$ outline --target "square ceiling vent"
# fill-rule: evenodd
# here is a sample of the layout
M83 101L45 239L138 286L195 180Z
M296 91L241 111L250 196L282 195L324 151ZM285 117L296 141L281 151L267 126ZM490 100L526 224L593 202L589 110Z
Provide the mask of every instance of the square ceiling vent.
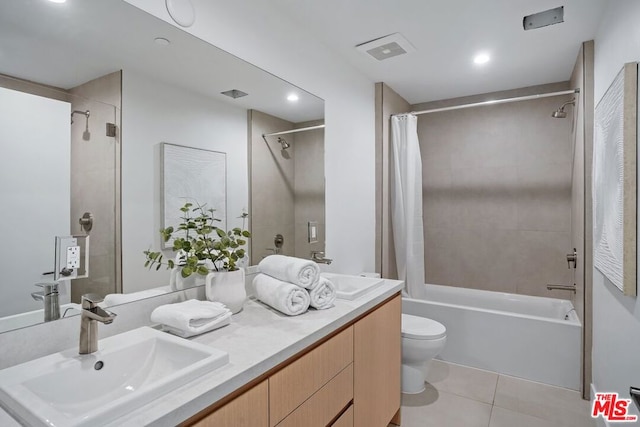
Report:
M356 46L356 49L379 61L381 61L415 51L415 47L400 33L395 33L383 37L362 43Z

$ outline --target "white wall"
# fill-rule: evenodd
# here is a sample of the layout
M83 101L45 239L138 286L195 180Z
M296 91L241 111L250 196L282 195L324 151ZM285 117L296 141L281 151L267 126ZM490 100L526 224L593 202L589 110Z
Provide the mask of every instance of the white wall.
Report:
M2 200L3 220L0 224L0 235L5 243L0 254L0 268L3 277L1 286L0 317L42 308L43 304L32 299L30 293L39 290L34 283L52 281L54 276L43 277L41 273L53 271L55 252L55 235L69 235L70 215L70 103L12 90L0 88L0 144L6 148L0 156L0 192L3 196ZM25 222L29 212L40 212L39 220ZM10 246L18 246L21 256L14 256L10 252Z
M222 104L196 94L187 93L183 90L154 81L145 76L123 70L122 139L122 206L123 290L127 293L169 284L169 274L165 269L150 271L143 267L145 259L143 252L148 249L160 250L160 240L160 143L165 142L223 152L227 152L227 225L233 227L243 225L237 218L244 210L248 212L247 121L247 110Z
M331 270L355 273L362 271L373 271L375 253L375 216L374 83L351 67L340 57L309 35L305 29L282 13L270 1L252 0L237 1L217 0L192 0L197 13L196 23L187 31L324 99L325 103L325 167L326 189L327 257L334 259ZM168 22L173 23L166 10L164 3L156 0L124 0Z
M627 397L629 386L640 386L640 318L640 303L638 298L626 297L601 274L598 270L594 268L593 287L593 385L598 392L617 392ZM640 3L636 0L616 0L609 3L595 39L594 89L596 106L625 62L640 61Z

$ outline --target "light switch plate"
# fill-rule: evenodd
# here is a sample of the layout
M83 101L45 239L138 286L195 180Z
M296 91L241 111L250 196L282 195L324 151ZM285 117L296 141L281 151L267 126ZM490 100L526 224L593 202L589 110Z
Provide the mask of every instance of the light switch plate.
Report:
M318 242L318 222L316 221L309 221L308 224L308 243L314 243Z

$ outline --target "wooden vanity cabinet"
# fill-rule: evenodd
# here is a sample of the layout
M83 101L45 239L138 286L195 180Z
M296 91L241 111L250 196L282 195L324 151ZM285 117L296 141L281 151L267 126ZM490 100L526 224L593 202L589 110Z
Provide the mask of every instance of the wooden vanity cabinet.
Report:
M397 296L355 323L354 328L354 427L386 427L400 409L401 397L401 297Z
M242 394L200 420L190 425L196 427L268 427L269 423L268 392L268 382L265 380Z
M304 413L317 415L309 419L314 421L304 425L310 427L317 425L323 427L345 408L353 398L353 325L344 330L294 361L269 377L270 419L270 427L296 425L290 419L293 412L304 409ZM319 417L326 405L333 407L335 412ZM327 421L323 424L319 422L320 418ZM324 393L327 396L316 396ZM344 385L349 384L348 390Z
M378 306L330 338L315 347L265 375L266 379L217 409L202 411L209 414L202 417L202 413L184 424L200 427L323 427L327 426L344 427L386 427L398 413L400 406L401 332L401 299L398 295Z

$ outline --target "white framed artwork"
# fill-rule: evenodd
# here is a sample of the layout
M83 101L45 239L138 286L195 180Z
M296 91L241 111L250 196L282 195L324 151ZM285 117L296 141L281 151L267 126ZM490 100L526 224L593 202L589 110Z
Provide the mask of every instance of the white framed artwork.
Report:
M628 63L620 71L596 107L593 162L593 213L594 235L594 266L627 296L636 296L637 258L637 216L637 135L638 63Z
M226 231L226 153L166 143L161 143L161 214L162 228L175 227L182 221L180 209L186 202L203 205L206 209L215 208L214 217L221 220L215 224ZM163 243L163 249L170 248L174 245L172 240Z

